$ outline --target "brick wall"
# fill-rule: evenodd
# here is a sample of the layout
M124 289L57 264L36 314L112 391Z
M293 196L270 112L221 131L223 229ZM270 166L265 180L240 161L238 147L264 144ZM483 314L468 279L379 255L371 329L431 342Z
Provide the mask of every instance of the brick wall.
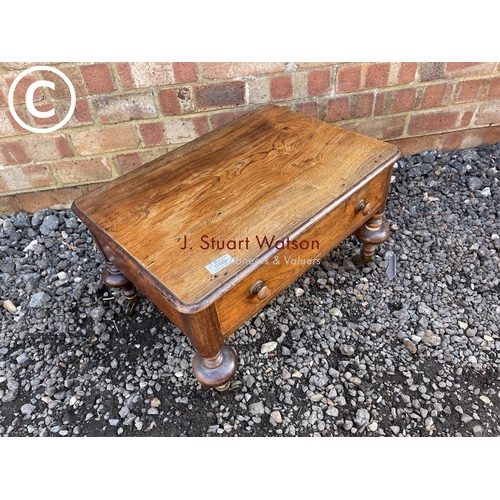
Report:
M28 132L14 120L8 106L8 94L15 77L25 69L42 63L0 63L0 214L23 210L33 212L40 208L68 206L77 196L221 125L262 104L273 102L337 125L383 140L396 143L406 155L434 148L445 151L500 142L500 63L234 63L167 63L43 63L62 71L72 81L76 94L76 108L69 122L59 130L46 134ZM69 91L61 78L50 72L39 71L26 76L19 83L14 94L15 110L25 123L37 127L47 127L58 123L66 115L70 105ZM26 106L25 91L35 80L50 80L56 89L38 88L32 98L39 111L55 110L55 115L48 118L32 117Z

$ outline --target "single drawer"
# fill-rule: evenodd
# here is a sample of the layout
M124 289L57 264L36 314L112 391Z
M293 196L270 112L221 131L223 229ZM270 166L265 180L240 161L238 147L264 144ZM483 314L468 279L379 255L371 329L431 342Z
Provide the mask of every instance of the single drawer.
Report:
M265 254L258 267L222 295L215 303L222 334L226 339L240 326L260 310L308 269L314 265L320 263L320 259L351 234L374 214L384 209L392 170L392 166L388 166L376 176L361 183L314 217L281 243L276 244Z

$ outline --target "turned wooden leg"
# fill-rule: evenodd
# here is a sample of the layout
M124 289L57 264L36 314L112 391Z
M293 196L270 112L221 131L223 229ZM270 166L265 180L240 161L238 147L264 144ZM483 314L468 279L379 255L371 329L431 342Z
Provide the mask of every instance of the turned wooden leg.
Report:
M197 314L190 314L182 315L182 322L181 329L190 340L196 352L192 362L192 370L195 377L202 385L219 390L221 392L232 392L241 386L241 382L231 380L235 374L238 366L238 358L235 350L231 347L225 345L222 333L217 309L212 305L202 310Z
M224 345L214 356L208 357L202 357L198 351L194 356L192 364L193 373L196 378L202 385L216 389L221 392L231 392L241 387L241 381L231 381L237 369L238 361L236 351L231 347Z
M126 316L132 314L138 301L137 291L134 285L121 273L117 267L110 262L108 260L101 274L101 278L106 285L112 288L122 288L124 295L128 301L128 305L125 311Z
M354 233L356 237L362 244L361 255L354 256L352 260L356 264L362 264L371 261L375 250L376 246L386 241L389 237L389 229L386 223L382 220L383 212L381 212L376 214L370 219Z
M132 314L138 301L138 295L135 286L129 281L127 277L123 275L116 265L113 264L114 256L113 252L108 246L101 243L96 235L92 234L98 248L106 261L106 264L102 271L101 276L102 281L108 286L112 288L121 288L125 297L128 301L128 304L125 310L125 315L129 315Z

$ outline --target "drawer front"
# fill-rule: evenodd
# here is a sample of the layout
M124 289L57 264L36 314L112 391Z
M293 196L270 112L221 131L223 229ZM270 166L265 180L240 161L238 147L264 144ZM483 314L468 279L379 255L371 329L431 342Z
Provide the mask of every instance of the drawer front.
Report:
M290 237L290 243L273 255L256 269L221 296L215 303L223 337L227 338L240 326L259 311L276 296L322 258L372 216L385 206L392 168L389 167L375 177L338 201L333 209L312 222L311 226L300 235ZM365 210L360 209L362 199L364 202Z

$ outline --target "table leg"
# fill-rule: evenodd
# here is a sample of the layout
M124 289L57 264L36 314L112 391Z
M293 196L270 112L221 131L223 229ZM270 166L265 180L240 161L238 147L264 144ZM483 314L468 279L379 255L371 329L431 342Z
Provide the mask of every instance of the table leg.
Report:
M222 335L217 311L214 306L210 306L196 314L187 314L182 317L182 330L190 340L196 352L192 362L192 370L195 377L202 385L220 390L225 393L231 387L231 380L236 372L238 365L238 358L235 350L231 347L224 344L224 339Z
M386 241L389 237L389 229L386 223L382 220L383 214L383 211L376 214L370 219L354 233L356 237L362 244L361 255L354 256L352 260L356 264L366 263L371 261L377 245L378 245Z
M124 296L129 301L125 311L125 315L129 315L132 314L138 301L137 291L134 285L120 272L118 268L108 261L107 262L101 274L101 278L106 285L113 288L122 288Z
M124 275L120 271L117 266L113 264L114 255L109 247L101 244L97 237L93 234L94 239L98 248L106 261L106 264L102 271L101 276L102 281L108 286L112 288L121 288L125 297L128 301L128 304L125 310L125 315L131 315L133 312L138 301L138 297L137 290L130 280Z
M211 357L203 357L198 351L194 356L192 364L193 374L200 383L205 386L217 389L221 392L231 392L231 380L237 368L238 362L236 351L231 347L223 345L217 354Z

